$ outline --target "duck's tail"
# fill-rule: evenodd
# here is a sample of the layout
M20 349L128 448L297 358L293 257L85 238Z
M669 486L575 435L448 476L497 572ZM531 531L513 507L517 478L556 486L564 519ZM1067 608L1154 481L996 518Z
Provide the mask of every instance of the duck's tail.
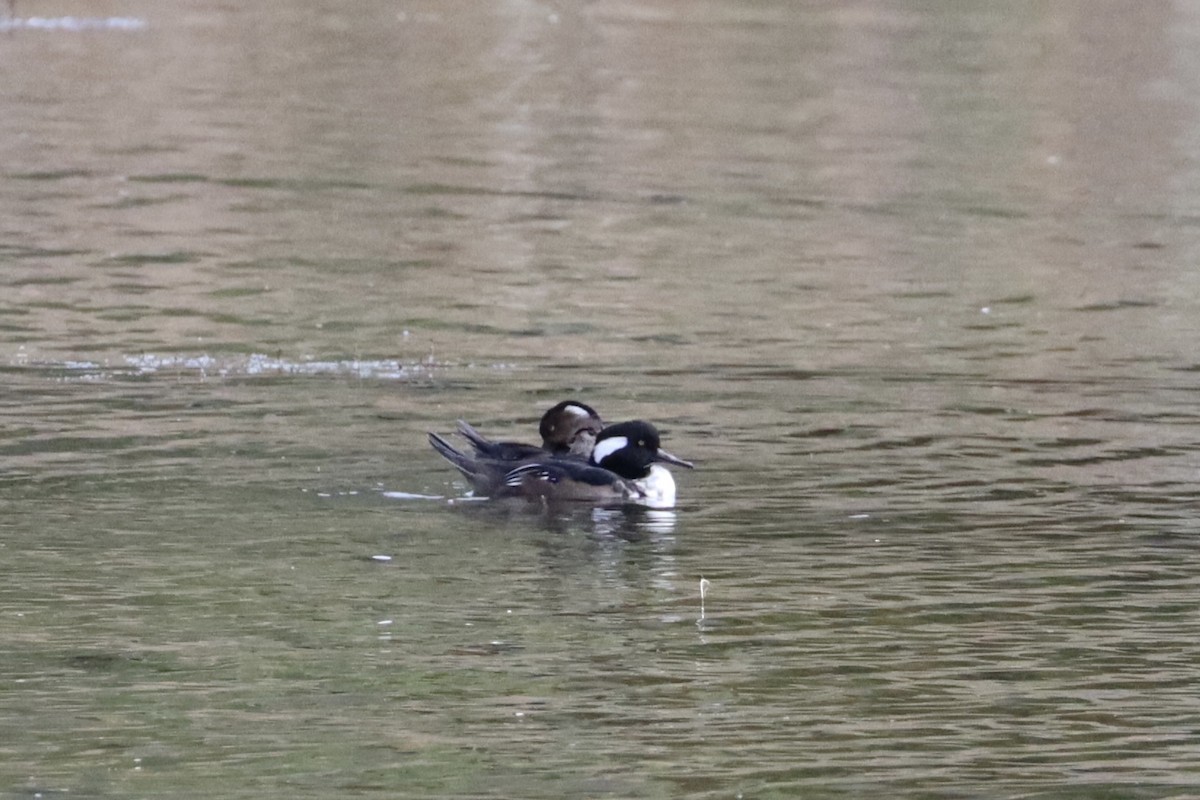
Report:
M474 483L478 476L479 468L475 459L460 451L436 433L428 432L428 438L431 446L444 458L463 474L470 482Z
M460 419L456 423L456 428L459 434L469 441L476 450L478 452L482 454L489 453L493 448L493 442L478 433L478 431L465 421Z

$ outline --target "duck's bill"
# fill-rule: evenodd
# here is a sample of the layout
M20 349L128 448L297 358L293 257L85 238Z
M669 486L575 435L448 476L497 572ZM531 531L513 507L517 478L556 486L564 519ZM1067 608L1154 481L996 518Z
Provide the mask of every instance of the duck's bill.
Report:
M694 469L694 463L682 459L660 448L657 452L657 455L655 460L672 464L690 469Z

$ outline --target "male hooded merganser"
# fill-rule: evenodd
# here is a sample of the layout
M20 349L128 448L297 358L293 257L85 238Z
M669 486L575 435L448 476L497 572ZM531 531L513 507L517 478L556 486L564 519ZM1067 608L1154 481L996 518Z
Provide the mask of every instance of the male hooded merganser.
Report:
M544 441L542 447L516 442L495 442L484 437L462 419L457 421L457 431L471 443L475 451L473 456L460 451L439 435L431 432L428 435L431 446L466 477L475 492L482 496L495 496L502 489L508 472L520 463L555 457L576 459L583 463L589 458L603 424L597 412L589 406L577 401L569 400L558 403L543 415L538 428Z
M552 458L530 461L514 468L505 475L502 493L553 502L564 501L582 501L602 505L631 502L662 508L673 507L675 500L675 484L671 473L656 462L665 462L692 469L694 465L662 449L658 431L650 423L638 420L616 424L605 428L597 438L588 463L568 458Z

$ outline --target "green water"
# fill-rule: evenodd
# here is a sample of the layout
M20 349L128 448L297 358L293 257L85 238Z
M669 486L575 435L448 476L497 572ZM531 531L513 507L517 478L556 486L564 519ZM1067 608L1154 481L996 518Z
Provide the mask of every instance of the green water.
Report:
M0 797L454 797L458 798L1181 797L1200 786L1196 399L1200 310L1196 279L1197 15L1181 5L983 4L563 4L387 3L173 7L133 1L118 12L145 25L7 27L0 52L0 673ZM681 503L670 513L495 507L463 500L464 486L424 441L464 417L490 436L532 440L541 411L569 396L596 406L608 420L649 418L698 470L676 475ZM116 11L69 0L52 9L17 2L18 18L99 18Z

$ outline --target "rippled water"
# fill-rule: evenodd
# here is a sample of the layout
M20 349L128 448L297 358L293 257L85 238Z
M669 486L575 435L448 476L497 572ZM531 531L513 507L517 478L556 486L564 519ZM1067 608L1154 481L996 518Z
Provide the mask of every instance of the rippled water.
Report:
M1200 524L1198 179L1200 18L1186 4L738 3L338 3L96 7L68 0L51 8L17 0L0 49L0 376L0 797L498 797L1184 797L1200 787ZM672 451L700 466L681 475L677 510L543 511L473 502L424 440L463 416L489 435L530 440L542 410L567 396L595 404L608 419L654 419Z

